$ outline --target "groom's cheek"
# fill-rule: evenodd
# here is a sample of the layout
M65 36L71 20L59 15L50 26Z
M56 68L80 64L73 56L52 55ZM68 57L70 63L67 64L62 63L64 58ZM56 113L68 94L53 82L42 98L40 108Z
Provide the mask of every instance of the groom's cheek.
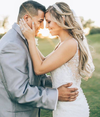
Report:
M28 26L32 29L32 21L31 20L27 20L26 22Z

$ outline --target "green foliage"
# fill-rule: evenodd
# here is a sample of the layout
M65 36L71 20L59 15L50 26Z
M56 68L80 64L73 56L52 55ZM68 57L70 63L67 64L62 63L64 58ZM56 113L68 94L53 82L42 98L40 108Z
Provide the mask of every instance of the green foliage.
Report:
M95 22L93 21L90 19L89 18L86 22L83 17L80 16L80 19L84 29L86 28L90 28L91 30L92 26L93 23Z
M9 28L8 29L9 23L8 18L10 17L6 16L2 18L4 19L2 20L0 20L0 29L1 27L4 31L4 33L8 32ZM2 35L1 36L1 31L0 34L0 39Z
M1 22L0 20L0 27L4 27L4 29L6 29L8 24L9 24L8 19L9 17L7 15L6 18L5 16Z
M99 33L100 35L100 28L96 28L94 27L90 30L90 34L98 34Z
M4 35L5 34L0 34L0 40Z

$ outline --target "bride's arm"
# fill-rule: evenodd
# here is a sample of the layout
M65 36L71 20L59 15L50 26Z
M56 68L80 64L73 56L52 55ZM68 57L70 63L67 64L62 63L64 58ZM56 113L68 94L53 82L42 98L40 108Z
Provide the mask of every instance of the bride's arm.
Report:
M41 59L37 49L36 50L36 45L34 39L30 39L28 40L29 46L29 48L33 64L35 73L38 75L42 74L47 73L59 67L65 63L73 57L76 51L77 46L75 41L71 40L69 40L64 43L56 50L45 59L44 61L42 60Z
M33 24L32 26L32 30L24 21L21 25L21 28L25 28L24 29L22 32L25 37L27 40L29 45L29 49L33 64L35 73L38 75L44 74L54 70L55 69L59 67L71 59L74 55L76 51L77 45L76 41L72 39L72 40L65 41L65 42L60 45L58 49L57 49L53 52L43 61L41 58L36 46L35 39L35 28Z

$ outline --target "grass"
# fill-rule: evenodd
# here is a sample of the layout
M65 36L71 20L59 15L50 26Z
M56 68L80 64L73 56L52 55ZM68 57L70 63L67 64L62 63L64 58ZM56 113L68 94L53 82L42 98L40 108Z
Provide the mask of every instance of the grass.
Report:
M90 117L100 117L100 34L94 34L96 35L91 35L87 36L88 41L89 45L93 46L90 48L92 52L93 59L95 67L95 72L93 74L92 78L91 78L87 81L82 80L82 86L84 93L85 94L90 107ZM41 41L39 38L39 48L43 54L45 56L51 52L54 48L55 46L58 42L58 40L57 39L51 40L53 39L49 40L51 39L43 39L45 40L41 39ZM41 117L52 117L52 112L48 110L42 110L41 113Z

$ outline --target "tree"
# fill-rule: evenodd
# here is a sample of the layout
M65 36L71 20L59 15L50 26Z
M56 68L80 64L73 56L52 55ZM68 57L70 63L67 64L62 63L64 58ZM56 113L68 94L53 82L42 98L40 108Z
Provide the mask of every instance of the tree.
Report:
M3 18L4 19L0 21L0 28L3 28L5 33L8 31L8 27L9 23L8 18L10 17L7 16Z
M94 27L92 28L91 29L89 34L100 34L100 27Z
M95 22L93 21L90 19L89 18L86 22L83 17L80 16L80 19L83 26L83 29L90 28L90 30L93 26L91 25Z

